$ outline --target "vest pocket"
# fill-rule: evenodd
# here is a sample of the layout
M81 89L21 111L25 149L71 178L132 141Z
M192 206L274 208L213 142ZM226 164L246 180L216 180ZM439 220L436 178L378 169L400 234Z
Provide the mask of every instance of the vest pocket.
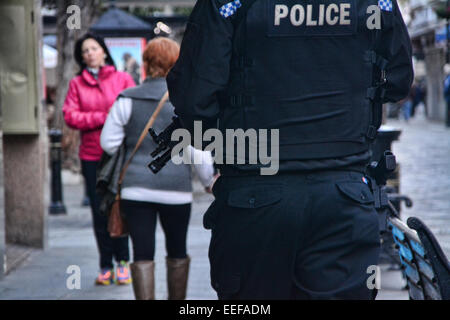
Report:
M361 182L337 182L336 184L339 190L347 197L361 204L367 205L373 203L374 203L374 197L370 190L368 186Z
M361 182L351 182L347 181L335 183L337 187L344 197L350 200L352 204L342 206L342 210L351 217L352 231L352 237L353 245L361 247L365 246L375 248L379 245L379 219L378 214L374 207L374 197L368 186Z

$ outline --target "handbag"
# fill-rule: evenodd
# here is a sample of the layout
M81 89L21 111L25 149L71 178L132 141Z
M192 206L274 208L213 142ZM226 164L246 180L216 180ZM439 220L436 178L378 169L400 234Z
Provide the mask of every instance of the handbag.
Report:
M97 181L97 188L100 192L103 191L103 199L101 207L108 216L108 224L107 228L112 238L117 238L127 236L129 233L126 220L120 209L120 200L121 186L125 176L128 167L143 141L146 136L148 131L152 126L158 115L168 98L168 92L166 92L160 101L157 107L150 118L142 132L137 143L136 144L132 153L121 169L116 184L113 178L118 176L113 173L118 172L118 166L124 162L120 160L124 158L124 145L122 145L116 153L109 159L111 163L106 160L100 171ZM110 182L105 189L105 180Z
M114 202L118 191L118 183L121 170L123 166L125 155L125 145L123 142L118 150L113 155L103 152L102 156L97 169L96 192L101 197L99 209L101 215L107 217Z

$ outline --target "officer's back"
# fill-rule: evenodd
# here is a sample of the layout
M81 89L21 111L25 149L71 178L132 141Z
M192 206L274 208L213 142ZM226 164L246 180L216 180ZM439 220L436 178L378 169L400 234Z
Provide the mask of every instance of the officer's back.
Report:
M186 119L207 121L219 117L219 127L224 131L229 128L280 129L280 161L288 163L280 167L308 169L308 164L291 164L303 160L325 160L326 165L312 166L314 170L338 165L325 159L342 159L340 166L368 160L369 143L374 139L381 120L380 102L395 101L407 94L412 80L411 57L411 48L408 36L396 2L389 0L349 0L321 1L257 0L242 1L242 7L235 9L230 16L217 14L211 18L211 10L219 11L229 4L228 0L208 0L197 4L186 32L184 48L180 61L169 76L169 85L171 89L171 100L178 104L177 113ZM382 86L377 85L384 80L380 71L385 69L386 81ZM206 98L217 93L216 102ZM371 6L379 8L378 12L370 11ZM377 15L381 24L375 25ZM211 121L213 127L217 121Z
M383 102L399 100L408 93L412 81L411 44L396 0L316 0L304 1L282 0L206 0L197 2L190 19L183 42L180 58L168 78L170 98L184 126L192 132L195 119L203 122L203 129L218 127L224 134L227 129L266 129L279 130L279 150L280 170L276 176L259 176L259 165L230 163L221 166L222 176L214 188L216 202L205 215L205 226L212 229L210 253L212 284L221 298L366 298L375 296L366 286L367 268L377 264L379 249L378 221L373 198L363 170L370 157L370 146L381 123L381 106Z

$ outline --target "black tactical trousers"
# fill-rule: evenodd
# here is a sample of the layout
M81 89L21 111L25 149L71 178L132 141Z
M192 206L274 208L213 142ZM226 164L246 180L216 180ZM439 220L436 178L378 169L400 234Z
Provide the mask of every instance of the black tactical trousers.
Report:
M362 173L347 171L326 171L312 174L281 174L274 176L221 176L214 186L215 201L204 215L204 227L213 230L209 251L211 271L211 284L218 294L219 299L374 299L377 290L370 290L367 284L369 277L374 273L367 270L369 266L377 265L380 247L379 224L377 213L374 207L373 195L369 187L364 181Z

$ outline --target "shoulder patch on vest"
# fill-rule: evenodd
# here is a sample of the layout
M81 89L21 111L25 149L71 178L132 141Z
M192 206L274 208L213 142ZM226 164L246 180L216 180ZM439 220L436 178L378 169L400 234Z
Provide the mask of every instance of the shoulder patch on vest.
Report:
M222 17L227 18L235 14L237 11L242 5L240 1L241 0L235 0L225 4L221 7L220 7L219 11L222 16Z
M393 5L392 0L378 0L378 5L381 10L385 11L392 12L393 8Z

